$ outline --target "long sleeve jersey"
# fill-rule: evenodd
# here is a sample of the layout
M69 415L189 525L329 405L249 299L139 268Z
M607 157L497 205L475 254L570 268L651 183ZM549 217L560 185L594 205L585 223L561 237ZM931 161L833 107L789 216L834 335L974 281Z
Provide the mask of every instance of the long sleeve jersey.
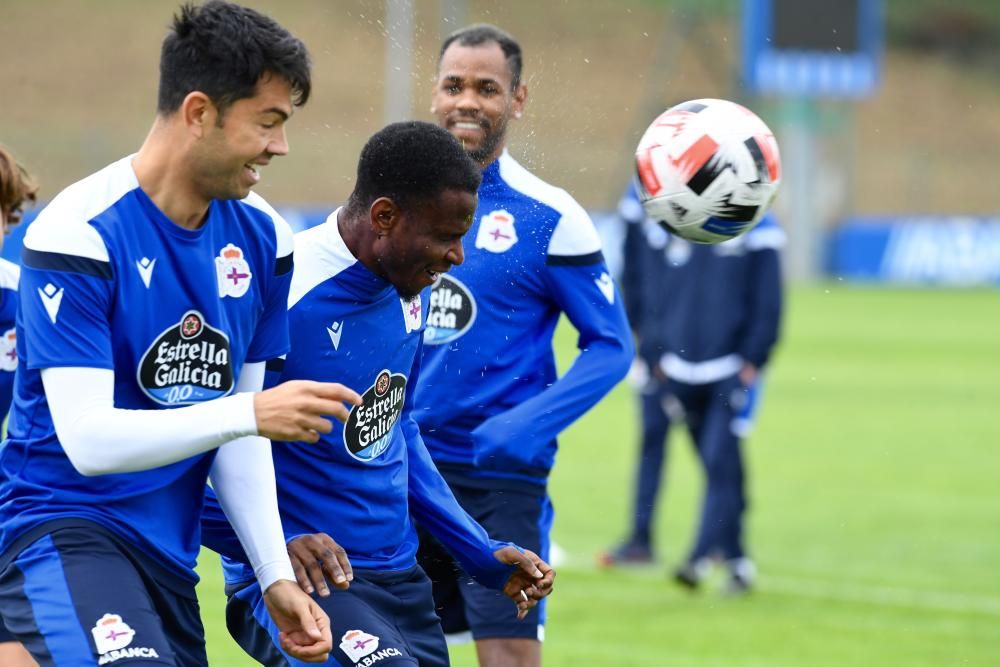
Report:
M745 235L715 245L693 244L668 233L647 217L631 184L620 202L619 213L627 225L623 286L630 321L639 341L639 355L649 364L660 364L667 375L679 381L698 384L736 373L744 361L759 368L765 365L778 338L782 306L780 252L786 236L770 214Z
M337 382L358 390L364 404L352 407L347 421L315 443L274 442L272 446L280 514L287 541L305 533L326 532L344 548L355 568L397 571L414 566L417 542L413 519L432 532L482 584L499 589L513 570L495 559L493 552L507 544L491 540L483 528L459 506L448 486L431 461L413 417L413 391L417 381L426 296L403 299L388 281L372 273L352 255L339 233L336 211L326 223L295 235L296 265L289 297L290 350L286 358L269 363L266 386L294 379ZM225 555L226 581L233 584L254 578L215 499L209 495L202 524L204 544Z
M605 263L598 235L588 215L570 195L531 174L505 152L484 171L474 223L465 238L465 261L436 283L430 297L421 379L417 389L415 414L432 457L445 475L490 485L490 480L517 480L543 486L556 454L558 434L595 404L626 374L634 351L622 301ZM552 347L553 332L562 313L578 331L579 354L567 372L558 379Z
M77 367L114 370L114 407L129 410L158 410L198 404L228 395L237 387L244 364L267 361L288 351L286 303L292 267L292 234L286 223L260 196L210 202L204 225L195 231L181 228L164 215L140 187L128 156L62 191L40 214L25 234L15 341L18 363L7 437L0 451L0 561L17 554L23 546L61 526L97 523L159 561L169 573L186 582L196 581L195 565L199 547L200 499L216 455L215 449L163 466L131 472L85 476L72 465L56 431L42 380L42 370Z

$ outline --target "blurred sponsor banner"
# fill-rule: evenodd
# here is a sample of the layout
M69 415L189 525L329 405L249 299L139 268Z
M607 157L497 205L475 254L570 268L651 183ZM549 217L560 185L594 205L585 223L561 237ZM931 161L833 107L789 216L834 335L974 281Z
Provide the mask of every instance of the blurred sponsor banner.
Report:
M967 286L1000 284L1000 217L934 217L917 216L892 218L854 218L846 220L829 235L828 271L833 276L850 280L917 285Z

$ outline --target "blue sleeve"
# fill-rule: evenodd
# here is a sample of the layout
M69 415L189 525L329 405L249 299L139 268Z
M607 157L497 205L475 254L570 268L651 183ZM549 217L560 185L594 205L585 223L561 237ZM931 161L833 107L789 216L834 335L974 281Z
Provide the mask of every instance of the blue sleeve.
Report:
M236 534L228 520L212 488L206 484L206 490L201 520L201 544L224 557L243 563L247 563L247 558L244 552Z
M476 442L476 465L486 467L538 467L536 457L557 435L591 408L628 373L634 354L634 345L620 294L611 279L603 258L599 256L592 264L546 264L545 279L550 293L579 333L578 346L580 353L568 371L548 388L513 408L489 419L472 432ZM511 447L509 443L522 443L520 447Z
M780 256L777 249L769 247L751 251L750 258L751 302L749 306L749 327L747 333L743 338L738 352L742 358L760 369L768 362L773 348L778 339L782 309L782 290Z
M624 305L628 319L633 330L637 331L641 330L643 323L642 319L643 313L641 282L643 278L643 272L641 267L643 246L646 242L642 229L642 223L626 222L623 256L624 256L621 283L624 300Z
M292 254L276 260L274 274L268 282L268 287L264 299L264 309L247 353L247 362L266 361L287 353L289 348L288 305L288 297L292 274Z
M461 507L447 483L440 474L427 451L417 425L412 416L412 394L417 382L421 352L418 351L408 383L401 426L406 442L408 458L408 490L410 511L414 519L441 543L472 577L482 585L492 589L501 590L516 567L500 563L493 555L495 551L511 544L492 540L481 525L477 522Z
M85 367L113 369L114 365L109 322L114 278L110 262L55 253L24 250L20 283L20 315L24 337L25 358L19 361L32 369L55 367Z

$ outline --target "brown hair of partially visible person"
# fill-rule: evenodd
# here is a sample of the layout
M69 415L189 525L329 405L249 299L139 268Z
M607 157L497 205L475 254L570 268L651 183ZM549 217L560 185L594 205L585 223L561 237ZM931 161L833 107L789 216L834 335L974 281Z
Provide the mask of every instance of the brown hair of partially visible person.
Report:
M21 207L25 201L35 202L38 186L34 179L24 166L19 163L8 150L0 145L0 217L3 221L5 230L7 226L19 223L21 216Z

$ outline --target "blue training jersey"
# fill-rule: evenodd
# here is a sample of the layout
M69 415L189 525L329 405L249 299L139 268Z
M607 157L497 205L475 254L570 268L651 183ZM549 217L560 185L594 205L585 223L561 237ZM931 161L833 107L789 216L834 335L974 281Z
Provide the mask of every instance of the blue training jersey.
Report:
M440 278L431 293L421 378L416 395L416 417L434 460L448 477L487 483L489 479L519 480L543 485L556 453L556 435L595 404L627 373L634 351L622 301L603 258L600 239L587 213L569 194L536 178L506 152L484 170L475 222L464 240L465 262ZM563 312L578 331L580 354L565 375L558 380L552 346L552 335Z
M358 390L364 405L353 406L344 425L334 421L334 430L315 444L275 442L272 449L282 523L287 540L306 533L327 532L345 549L354 568L399 571L414 566L418 541L411 516L439 539L485 584L500 587L512 571L492 556L504 543L491 541L482 528L463 511L431 461L412 416L414 386L418 373L425 298L403 299L388 281L373 274L353 256L340 235L336 212L325 223L296 235L296 267L289 299L290 351L285 359L269 362L268 386L289 380L335 381ZM254 579L211 493L205 511L205 545L231 557L224 560L227 582L233 584Z
M10 408L12 399L15 373L18 361L16 347L16 338L15 323L17 304L17 288L20 270L18 266L0 257L0 423L5 418Z
M8 434L0 452L0 545L7 559L28 542L62 524L86 522L98 523L161 562L169 571L188 581L198 580L193 570L200 543L199 523L206 480L216 452L212 451L152 470L84 477L71 465L55 432L42 384L41 369L53 367L89 367L115 370L114 405L123 409L167 409L222 397L234 390L243 363L267 361L288 351L286 300L292 265L292 234L283 220L256 194L241 201L212 201L203 227L193 231L179 227L166 217L140 188L128 157L65 189L42 212L26 233L22 257L21 296L16 327L19 364Z

